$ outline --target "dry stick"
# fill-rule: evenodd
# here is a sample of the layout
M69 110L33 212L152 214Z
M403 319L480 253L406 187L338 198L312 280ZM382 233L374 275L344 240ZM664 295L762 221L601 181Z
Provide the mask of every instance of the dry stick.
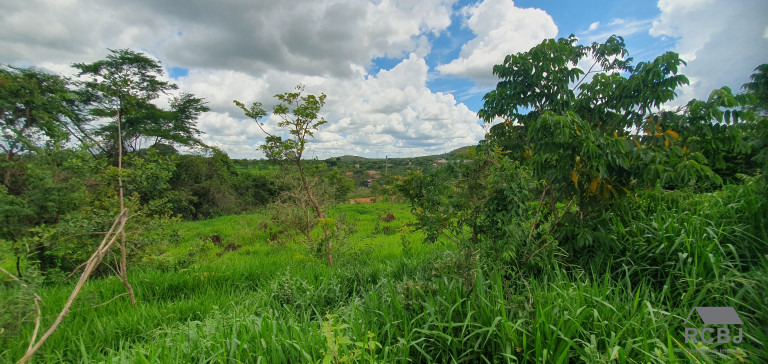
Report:
M20 364L26 363L39 349L61 323L64 317L69 313L69 309L92 272L101 261L104 256L115 243L119 234L124 228L127 214L127 210L123 210L117 218L97 250L91 255L81 276L67 301L54 322L38 341L33 345L17 363ZM115 226L119 223L119 228L115 231ZM114 230L115 234L110 238L110 236Z
M539 201L539 204L536 211L536 217L539 217L540 215L541 208L544 202L545 197L547 189L548 188L544 188L542 194L542 195ZM537 226L539 221L538 219L534 219L534 222L528 237L528 241L530 241Z
M15 281L19 283L21 286L26 287L28 286L22 282L15 276L1 267L0 268L0 272L2 272L7 275Z
M37 315L35 321L35 326L30 344L30 348L37 335L39 328L42 314L39 306L38 301L43 302L41 298L36 294L32 294L34 295L33 302L37 311ZM25 288L28 286L17 278L17 277L0 267L0 271L1 271L10 277L15 281Z
M35 321L35 325L31 339L27 351L31 350L34 342L35 342L39 329L41 320L41 316L42 316L40 307L38 303L38 301L43 302L37 294L34 294L34 298L33 302L36 309L37 315Z

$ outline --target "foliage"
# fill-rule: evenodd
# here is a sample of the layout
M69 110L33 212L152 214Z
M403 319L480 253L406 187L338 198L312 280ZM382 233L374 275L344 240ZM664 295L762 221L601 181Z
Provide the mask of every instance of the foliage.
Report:
M719 183L718 176L711 171L701 153L688 150L680 145L678 131L662 128L654 110L674 98L676 87L689 83L686 77L677 73L683 63L677 54L668 52L651 61L633 65L621 37L612 36L604 43L594 43L589 46L578 45L575 36L566 39L546 40L529 51L507 56L502 64L494 66L494 73L501 79L495 88L484 97L485 103L479 114L488 124L500 118L502 122L492 127L487 142L503 147L510 157L532 167L534 179L545 181L549 192L551 209L558 202L577 196L577 204L583 213L590 213L606 198L616 198L634 189L652 186L683 186L699 182ZM575 66L584 61L591 61L592 65L586 73Z
M238 170L231 159L222 151L216 148L210 148L211 152L208 156L200 155L181 155L176 157L177 163L172 175L169 180L170 190L164 195L168 200L173 212L180 215L186 219L201 219L247 211L272 201L279 191L279 187L273 181L273 171Z
M44 142L51 146L66 141L69 135L67 131L67 124L70 119L76 118L75 111L72 106L75 96L68 88L69 82L60 76L46 73L35 69L11 68L0 67L0 117L2 132L0 146L7 155L7 160L18 154L26 151L38 149Z
M92 281L74 308L72 314L36 359L41 362L111 361L142 362L227 362L231 361L320 362L335 349L340 358L359 353L354 362L370 362L369 352L377 362L634 362L666 363L692 361L697 349L725 349L714 358L696 357L702 364L729 361L765 362L766 305L764 292L767 288L765 256L753 255L752 271L741 273L726 267L737 260L731 255L711 263L707 254L717 255L717 246L707 243L693 265L666 264L652 271L636 272L631 265L594 274L556 267L531 276L506 277L491 266L479 266L469 292L455 269L460 252L451 244L421 244L421 233L406 233L413 245L409 257L400 256L400 237L373 234L380 205L336 205L332 212L360 220L354 241L373 240L379 245L363 259L338 260L333 270L298 246L266 246L267 232L257 226L265 214L232 216L211 220L179 223L180 241L165 244L171 254L186 254L187 248L200 242L199 236L220 233L223 241L243 244L243 248L218 258L215 254L162 271L144 266L131 272L131 281L147 282L136 287L142 309L133 311L124 297L102 305L124 290L120 281L114 278ZM650 191L649 206L630 206L631 211L660 215L658 221L680 215L669 227L694 223L697 216L683 213L674 206L693 206L723 219L728 225L756 212L740 202L739 212L728 216L727 204L734 200L752 201L760 186L736 188L716 197L683 191ZM734 306L743 320L744 342L719 346L699 346L683 342L684 322L692 307L709 305ZM19 336L8 337L0 361L12 360L25 350L32 326L24 325ZM49 285L40 289L44 313L61 306L68 292L66 285ZM393 222L413 220L406 204L388 203L383 206L399 218ZM631 229L628 245L644 241L650 253L655 240L641 237L652 230ZM656 278L693 285L682 294L656 285ZM696 269L711 281L683 274L679 269ZM646 217L638 217L633 226L640 227ZM372 351L362 349L372 342L378 343ZM674 237L663 241L666 248ZM626 259L643 259L641 254Z
M144 54L127 49L111 50L106 58L92 63L77 63L72 66L80 71L79 75L85 78L84 87L89 93L91 105L90 113L96 117L110 117L112 121L96 128L95 133L100 136L105 147L112 155L116 155L118 127L122 129L122 137L125 150L137 151L145 140L150 140L152 144L160 142L173 143L190 146L200 146L204 145L198 138L200 132L195 126L196 117L209 110L203 100L192 95L183 93L171 99L169 111L162 109L152 102L172 90L178 89L176 85L162 80L163 71L160 63Z
M287 161L297 168L301 185L301 194L289 190L284 196L293 203L300 212L307 219L302 219L298 229L308 241L312 242L311 236L308 232L321 220L326 218L324 208L317 199L311 183L308 179L302 159L308 138L312 138L314 131L327 122L319 113L325 103L326 95L322 94L318 96L310 94L302 96L304 86L298 85L295 92L289 92L275 95L279 103L274 106L272 114L280 118L277 127L282 128L287 128L290 137L284 140L281 136L273 135L265 130L261 121L267 114L260 102L254 102L250 108L236 100L232 100L239 108L243 110L246 116L255 120L259 128L267 135L265 144L260 147L271 161ZM326 238L329 265L333 266L332 251L332 240ZM314 213L311 215L302 213L307 207L304 202L308 202ZM325 237L329 236L326 228Z
M341 172L337 167L333 167L330 172L327 173L323 176L324 178L330 186L333 186L333 196L336 201L345 201L348 195L355 187L355 183L353 179L341 173Z
M398 183L398 190L409 200L419 228L424 230L429 240L434 242L442 235L464 247L466 264L471 267L473 255L480 254L484 259L484 263L499 267L504 273L512 269L522 275L522 269L536 267L540 269L550 267L554 262L552 258L557 246L552 233L560 219L558 215L559 209L555 208L554 213L541 207L545 202L545 195L541 196L537 204L534 196L538 183L531 178L530 170L507 158L499 149L478 151L470 147L463 162L449 164L444 168L428 172L416 171ZM560 214L568 213L570 202Z
M262 128L263 123L259 121L267 115L260 102L254 102L249 109L241 102L234 100L235 104L244 111L246 116L255 120L257 124L267 135L266 142L261 148L269 159L287 161L298 166L301 166L301 159L305 150L308 138L313 138L313 132L328 121L319 116L319 111L325 105L326 94L318 96L310 94L302 96L304 86L300 85L296 87L297 92L289 92L275 95L279 103L273 107L273 114L280 118L277 127L287 129L290 137L284 140L281 136L273 135Z
M743 87L750 94L754 96L754 102L748 109L756 114L755 121L747 134L746 140L750 145L753 152L752 161L758 165L761 169L764 182L768 185L768 64L762 64L756 68L754 73L750 77L750 82L746 83ZM766 195L768 198L768 191Z
M88 258L118 212L118 205L116 201L117 169L107 165L105 160L94 159L86 150L52 150L29 157L17 188L17 193L10 193L6 188L0 188L0 199L3 203L0 209L0 239L11 248L20 266L16 274L25 275L26 270L38 270L49 280L60 280ZM127 164L122 173L128 195L128 205L136 212L127 225L133 230L129 237L129 243L136 248L165 238L163 226L172 220L164 195L169 186L167 182L174 168L173 157L162 157L154 152L150 152L143 158L133 155L127 157Z

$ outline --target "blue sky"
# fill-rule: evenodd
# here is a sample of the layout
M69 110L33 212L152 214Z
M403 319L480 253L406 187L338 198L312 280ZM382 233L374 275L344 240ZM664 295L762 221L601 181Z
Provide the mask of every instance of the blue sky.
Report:
M218 146L235 158L261 158L258 148L265 136L232 105L233 98L248 103L259 101L269 105L274 94L291 90L297 84L306 84L308 92L328 94L324 115L328 121L310 145L310 155L321 158L346 154L369 156L406 156L436 154L478 142L485 132L475 113L482 107L482 96L496 84L490 69L508 54L524 51L546 38L576 35L583 42L604 41L610 34L622 35L635 62L648 61L666 51L677 51L689 64L683 71L692 83L678 90L679 99L669 106L680 106L692 98L705 98L712 89L725 85L738 90L757 65L768 61L768 3L764 0L666 0L652 1L420 0L298 0L287 2L268 0L231 0L225 4L203 0L65 1L41 0L1 2L0 63L41 68L70 75L72 62L89 62L105 57L107 49L130 48L144 51L162 62L169 79L179 84L181 90L205 98L212 110L197 121L205 142ZM280 133L271 117L265 121L267 129Z

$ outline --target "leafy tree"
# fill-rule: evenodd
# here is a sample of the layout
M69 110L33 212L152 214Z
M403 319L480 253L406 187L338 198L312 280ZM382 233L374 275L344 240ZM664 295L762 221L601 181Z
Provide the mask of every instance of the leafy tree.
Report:
M334 189L333 193L334 197L337 201L342 201L346 199L348 193L354 189L355 185L355 181L351 178L342 173L337 167L333 167L331 171L324 176L324 177L333 188Z
M532 167L534 178L545 181L544 188L549 196L549 208L557 215L556 203L576 196L582 217L595 209L602 200L628 193L631 189L657 185L686 185L700 181L717 181L717 177L706 164L706 158L700 153L684 149L675 130L663 129L656 112L660 105L674 99L676 87L689 83L685 76L678 74L679 67L684 64L676 53L668 52L651 61L633 65L621 37L612 36L604 43L597 43L587 46L577 44L577 39L573 36L557 40L549 39L525 52L507 56L502 64L494 66L493 72L501 79L496 88L484 96L484 105L478 115L488 123L502 121L492 127L488 142L503 147L513 159L523 161ZM577 67L582 61L593 64L586 72Z
M750 77L750 82L744 84L743 87L747 92L755 96L755 101L753 109L755 111L764 117L768 116L768 63L765 63L758 66Z
M239 213L251 208L270 202L278 192L273 182L272 171L255 171L251 169L238 170L226 153L216 148L210 148L210 155L180 155L176 157L177 165L169 182L171 189L163 195L168 199L173 211L189 219L199 219L228 214Z
M328 121L319 115L320 109L324 106L326 98L325 93L318 96L310 94L303 96L304 86L300 85L296 87L296 92L289 92L275 95L279 103L274 107L272 114L280 118L278 127L288 129L289 136L286 140L280 136L271 134L264 129L263 124L260 120L268 115L261 102L254 102L250 108L236 100L232 101L242 109L247 117L254 119L261 130L267 135L265 144L261 147L267 157L272 160L287 162L295 166L298 170L301 188L313 211L316 219L311 221L311 225L326 218L324 210L319 202L308 178L302 159L308 139L313 137L313 132ZM333 246L330 238L328 242L328 255L329 265L333 266L332 250ZM328 237L328 230L325 228L325 236ZM311 241L309 234L304 236ZM297 206L304 205L297 202ZM312 229L303 229L307 231Z
M73 65L86 80L83 85L89 92L93 116L110 118L113 120L97 128L96 133L105 145L101 148L117 156L117 149L136 150L141 148L143 142L150 141L154 144L162 142L193 146L204 144L197 138L200 132L195 126L195 121L200 114L209 110L202 99L184 93L171 99L169 110L164 110L152 102L161 96L179 88L174 84L162 80L163 71L159 62L141 53L126 49L111 50L106 58L92 63L77 63Z
M700 153L715 173L720 177L732 181L738 173L753 175L758 168L752 156L754 151L753 143L749 141L754 128L754 115L749 106L754 104L754 97L748 93L734 95L728 87L723 87L712 92L707 100L692 100L680 110L662 112L652 118L664 129L674 130L679 133L678 141L682 149L683 156L688 156L692 153Z
M3 184L11 189L12 162L16 156L27 151L39 150L44 144L51 146L65 142L69 136L67 123L78 118L77 111L77 98L74 92L70 91L68 81L61 77L34 69L14 68L0 68L0 146L5 154Z
M551 267L557 246L553 231L562 219L562 213L557 219L543 207L546 201L546 195L535 195L540 183L532 179L530 168L508 158L499 149L485 144L476 147L470 147L461 161L452 162L443 167L425 171L418 169L396 183L396 187L410 202L417 224L426 234L428 240L432 242L444 237L460 246L464 253L463 268L468 269L467 274L473 269L473 262L478 257L506 272L537 271ZM558 207L563 213L568 212L572 204L572 200L564 208ZM538 204L533 203L539 197Z
M123 152L126 148L126 142L136 151L140 138L146 136L154 136L158 140L170 134L166 133L159 135L158 125L165 124L160 121L168 114L151 102L162 94L178 87L158 78L162 75L162 68L158 62L142 54L126 49L110 50L110 54L104 59L89 64L77 63L72 66L80 70L80 75L90 78L84 82L85 88L89 91L93 105L91 112L94 116L112 118L112 121L99 128L98 132L108 146L108 151L116 156L117 164L118 195L121 223L123 227L127 218L124 201L123 174L122 166ZM132 288L127 279L127 255L125 230L121 230L121 258L119 274L129 294L131 301L135 306L135 300ZM184 122L191 122L195 119L189 119L174 125L183 128L192 126ZM184 134L194 134L194 130L187 130ZM122 129L126 130L125 136Z
M760 167L764 182L768 185L768 62L757 67L750 78L750 82L746 83L743 87L747 93L754 96L753 105L748 108L756 114L755 121L750 129L749 135L747 139L754 152L753 161Z

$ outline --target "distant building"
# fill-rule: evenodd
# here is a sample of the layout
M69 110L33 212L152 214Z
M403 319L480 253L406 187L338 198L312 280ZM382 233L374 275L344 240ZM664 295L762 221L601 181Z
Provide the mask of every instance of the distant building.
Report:
M372 176L375 176L379 174L379 172L374 170L366 170L365 173Z
M434 160L434 163L447 163L447 160L443 158L438 159Z
M355 169L356 168L360 168L360 165L358 164L354 164Z
M353 172L349 171L351 172L346 172L345 175L347 176L351 176L355 173Z

